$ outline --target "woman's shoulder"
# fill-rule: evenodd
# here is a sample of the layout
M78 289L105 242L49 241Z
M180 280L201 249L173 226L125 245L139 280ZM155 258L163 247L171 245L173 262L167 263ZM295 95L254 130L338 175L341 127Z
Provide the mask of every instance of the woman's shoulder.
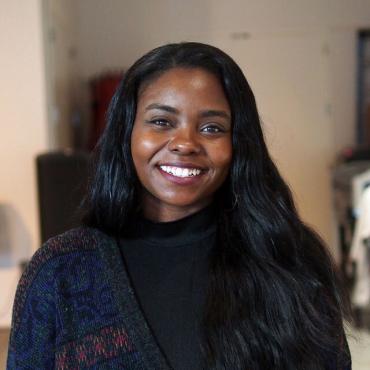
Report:
M109 238L105 233L97 229L89 227L82 226L67 231L61 234L55 236L47 240L36 252L34 256L48 252L49 252L50 256L71 252L77 250L87 250L96 249L97 245L102 239Z
M53 237L48 240L35 252L26 266L21 278L30 281L36 275L41 268L46 268L47 265L51 265L55 261L67 255L71 256L76 255L87 255L92 251L96 251L101 243L108 242L112 239L108 235L97 229L88 227L78 227Z
M85 252L97 250L99 244L105 239L110 238L101 231L93 228L85 227L79 227L53 237L46 241L33 255L27 265L23 274L22 278L26 277L29 281L35 275L40 268L52 261L68 254L73 254L75 253L80 254Z
M80 227L69 231L51 238L47 241L34 253L23 272L18 283L13 311L15 322L17 323L19 317L18 313L24 308L25 301L33 290L38 291L41 286L44 292L48 291L52 292L60 280L67 274L71 275L73 270L81 272L81 266L90 266L93 270L93 266L99 263L99 254L97 253L99 244L110 239L108 235L99 230L87 227Z
M76 319L70 307L81 304L80 298L84 296L84 313L86 309L86 296L90 294L92 302L98 301L97 295L103 291L105 280L101 278L104 272L104 265L99 252L99 245L112 239L99 230L85 227L80 227L51 238L38 249L31 258L24 271L18 283L14 302L9 349L9 364L19 361L28 362L27 355L32 352L35 361L50 361L54 359L44 359L43 352L53 352L54 335L60 336L66 329L66 325ZM38 343L43 343L39 347L30 345L30 338ZM43 364L35 368L51 368ZM100 306L98 312L103 311ZM68 333L74 333L71 329Z

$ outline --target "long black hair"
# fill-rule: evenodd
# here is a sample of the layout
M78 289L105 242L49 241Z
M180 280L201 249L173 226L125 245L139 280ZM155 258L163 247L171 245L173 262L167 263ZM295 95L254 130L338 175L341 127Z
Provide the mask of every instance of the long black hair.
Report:
M291 193L270 157L264 139L254 96L242 71L227 54L213 46L192 42L163 45L142 56L125 74L112 100L107 117L107 126L95 152L95 171L85 203L84 223L115 236L121 236L137 206L140 185L134 167L130 149L131 136L140 89L171 68L202 68L214 74L221 82L231 109L233 159L228 177L215 196L219 211L218 222L218 241L209 258L209 283L202 324L202 349L205 369L260 370L272 369L313 370L326 369L329 362L338 370L348 358L343 321L350 318L350 308L334 264L326 247L316 233L301 221L295 208Z

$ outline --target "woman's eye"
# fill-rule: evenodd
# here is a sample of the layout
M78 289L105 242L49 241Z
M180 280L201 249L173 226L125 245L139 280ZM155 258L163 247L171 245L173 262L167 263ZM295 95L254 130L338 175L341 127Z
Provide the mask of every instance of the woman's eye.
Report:
M219 133L224 131L220 128L220 127L212 125L211 126L207 126L202 129L203 132L214 133Z
M164 127L169 126L170 126L170 125L169 121L168 121L164 119L154 119L149 121L148 122L148 123L158 126Z

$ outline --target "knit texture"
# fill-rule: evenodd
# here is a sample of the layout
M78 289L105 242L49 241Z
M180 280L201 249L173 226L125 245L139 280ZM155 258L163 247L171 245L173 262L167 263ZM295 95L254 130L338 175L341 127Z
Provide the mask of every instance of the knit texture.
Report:
M18 369L124 369L133 370L156 369L169 369L137 307L133 298L133 293L122 267L117 259L119 253L115 240L96 230L87 228L78 228L50 240L35 253L19 281L14 304L7 366L7 370ZM115 250L118 255L111 254Z

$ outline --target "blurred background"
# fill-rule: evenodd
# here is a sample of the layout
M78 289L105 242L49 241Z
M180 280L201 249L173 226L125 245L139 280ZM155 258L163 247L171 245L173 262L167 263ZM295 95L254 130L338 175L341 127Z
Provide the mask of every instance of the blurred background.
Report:
M86 182L89 155L104 127L104 115L110 99L125 70L139 57L154 47L170 42L197 41L211 44L226 51L242 68L255 94L267 141L272 155L284 177L291 187L301 216L306 222L314 227L327 243L351 290L356 311L356 340L351 341L355 369L370 369L369 343L370 267L367 239L370 234L370 218L359 231L359 219L366 214L365 194L370 177L370 0L104 0L0 0L0 169L0 324L2 336L1 351L5 353L15 289L22 269L39 246L48 238L77 224L76 208L82 196Z

